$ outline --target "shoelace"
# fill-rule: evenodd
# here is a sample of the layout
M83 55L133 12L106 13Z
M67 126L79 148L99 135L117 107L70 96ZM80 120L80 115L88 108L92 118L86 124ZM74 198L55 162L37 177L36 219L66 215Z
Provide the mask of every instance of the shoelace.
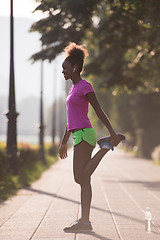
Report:
M70 226L76 225L76 224L81 222L82 223L87 225L91 224L90 220L89 222L84 222L80 219L79 219L75 221L70 224Z
M80 220L81 219L77 220L71 223L70 226L77 225L75 224L79 223Z

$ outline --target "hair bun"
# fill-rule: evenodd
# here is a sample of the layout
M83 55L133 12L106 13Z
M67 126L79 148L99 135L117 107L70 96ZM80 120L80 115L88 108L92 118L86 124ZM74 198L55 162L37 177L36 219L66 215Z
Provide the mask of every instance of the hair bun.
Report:
M69 56L73 58L79 58L83 60L88 56L88 52L87 51L84 47L86 45L77 45L76 43L72 42L68 43L70 44L63 50L66 52L67 56Z

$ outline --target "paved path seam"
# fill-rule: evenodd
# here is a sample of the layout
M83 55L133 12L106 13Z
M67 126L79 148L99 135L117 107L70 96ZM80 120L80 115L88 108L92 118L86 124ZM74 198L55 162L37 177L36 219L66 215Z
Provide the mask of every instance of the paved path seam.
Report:
M48 212L53 202L53 200L54 202L57 196L60 191L60 188L57 193L58 194L55 194L54 198L53 198L48 206L48 207L45 212L39 223L31 236L29 240L33 240L32 239L34 236L36 232L40 226Z
M107 204L112 217L116 230L120 240L123 240L122 235L121 237L120 231L117 224L116 220L114 216L113 211L111 207L108 199L103 186L102 182L100 178L98 178L100 186L102 190L105 200Z

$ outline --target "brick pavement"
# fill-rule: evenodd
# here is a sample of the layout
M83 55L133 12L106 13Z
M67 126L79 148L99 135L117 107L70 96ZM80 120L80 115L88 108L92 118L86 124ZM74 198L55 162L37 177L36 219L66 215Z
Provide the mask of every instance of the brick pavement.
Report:
M80 213L80 206L79 202L80 196L80 190L78 185L73 182L72 165L72 151L70 150L68 159L59 161L43 174L39 180L33 183L31 187L19 191L17 195L6 201L0 205L0 240L68 240L143 240L156 240L160 239L160 167L155 166L148 160L135 158L117 149L116 151L108 153L103 159L93 176L92 180L93 190L93 197L91 211L91 219L94 231L87 234L82 234L64 233L63 228L78 218ZM152 233L146 233L144 229L144 210L148 205L151 209L153 218Z

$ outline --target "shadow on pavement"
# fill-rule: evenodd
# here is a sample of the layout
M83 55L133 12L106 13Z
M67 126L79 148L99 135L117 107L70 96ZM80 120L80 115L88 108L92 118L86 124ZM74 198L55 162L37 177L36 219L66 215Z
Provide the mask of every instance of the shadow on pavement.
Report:
M44 195L46 195L61 199L67 201L72 202L76 204L80 204L80 202L78 201L73 200L62 196L56 195L58 194L50 193L40 190L31 188L32 187L26 187L25 189L29 191ZM143 224L144 224L144 221L134 218L133 217L122 214L120 214L116 212L113 211L112 213L117 216L121 217L125 219L129 219L136 222ZM109 214L111 214L109 210L101 209L103 208L96 207L92 205L91 207L92 209L96 209L96 210L105 212ZM108 240L107 237L106 240Z
M93 236L93 237L98 239L99 240L114 240L106 237L104 237L102 236L93 231L91 232L85 233L79 232L81 233L76 233L79 234L84 235Z
M117 183L136 184L140 184L144 186L149 189L153 189L157 191L159 191L160 189L160 181L156 181L154 182L150 181L146 181L130 180L117 180L119 181L115 180L105 180L105 182L114 183L118 184L116 183L119 182Z

